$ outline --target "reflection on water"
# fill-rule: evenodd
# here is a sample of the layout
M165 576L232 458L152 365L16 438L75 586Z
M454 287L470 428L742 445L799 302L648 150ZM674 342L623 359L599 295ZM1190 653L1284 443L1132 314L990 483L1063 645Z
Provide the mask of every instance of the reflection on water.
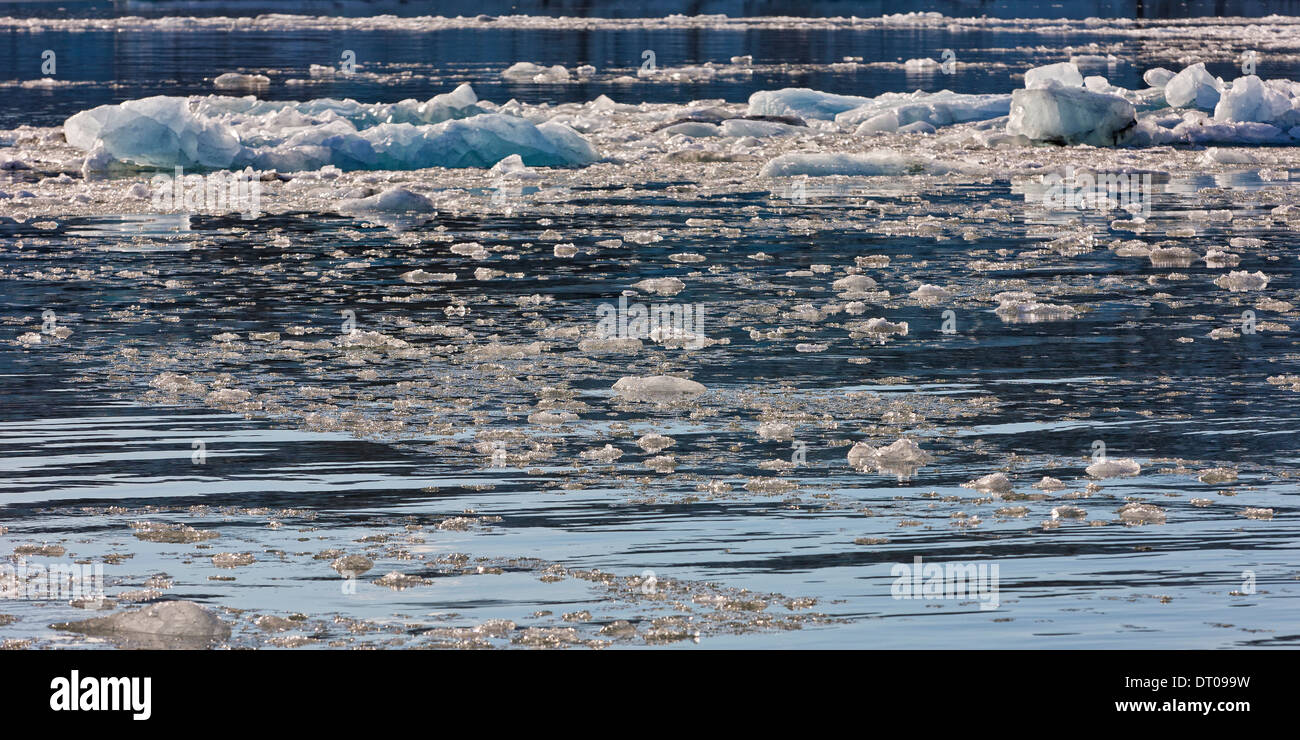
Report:
M215 606L234 626L233 645L477 646L598 644L733 647L1198 647L1294 643L1297 472L1295 303L1300 297L1294 224L1270 214L1293 197L1290 177L1246 167L1214 175L1179 172L1156 180L1147 234L1109 228L1116 214L1045 212L1022 183L969 181L917 190L910 181L851 180L795 198L764 186L673 179L588 186L557 202L522 191L520 208L454 208L405 232L323 212L266 214L257 219L140 215L0 224L0 553L28 563L101 562L107 598L119 607L183 598ZM541 101L743 99L754 90L793 85L867 94L916 86L980 92L1008 90L1010 71L1038 61L1033 53L1004 51L1041 39L1001 33L965 57L991 63L955 80L916 80L884 68L843 76L825 66L848 55L895 62L954 44L946 33L745 32L504 32L481 34L87 34L18 39L17 62L53 43L70 47L65 68L119 84L16 93L0 125L49 124L98 103L160 93L209 93L212 70L285 68L270 97L296 94L282 81L347 47L389 73L409 63L413 79L316 84L299 97L424 98L469 78L485 98ZM643 47L688 64L750 53L809 68L678 84L513 85L497 74L518 59L634 69ZM706 344L685 350L656 335L629 351L583 341L625 290L634 302L699 307ZM998 565L997 609L979 596L898 598L896 565ZM65 599L0 600L0 640L87 644L47 625L94 616ZM645 402L611 389L622 376L688 375L705 388ZM1239 255L1235 270L1268 274L1267 294L1228 291L1201 257L1211 248ZM1190 221L1195 259L1171 266L1144 252ZM1084 469L1106 458L1140 462L1139 476L1096 479ZM1135 500L1158 508L1164 524L1126 525L1119 509ZM882 450L906 437L932 457L902 462ZM1147 59L1112 71L1116 84L1136 85ZM847 459L854 443L868 443L874 464L856 470ZM922 284L942 287L942 297L911 297ZM976 481L1001 471L1011 487ZM1260 331L1242 331L1249 310ZM1070 235L1085 225L1097 241Z

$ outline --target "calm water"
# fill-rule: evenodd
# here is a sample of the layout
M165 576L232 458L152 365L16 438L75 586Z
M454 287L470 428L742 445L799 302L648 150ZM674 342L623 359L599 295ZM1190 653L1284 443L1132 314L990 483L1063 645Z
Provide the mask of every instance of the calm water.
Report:
M1295 507L1300 460L1295 392L1265 380L1300 370L1294 334L1275 329L1220 342L1205 337L1258 299L1217 289L1205 264L1163 268L1105 250L1027 258L1051 223L1004 179L924 193L941 235L917 228L916 195L897 189L798 204L758 186L717 188L667 175L661 180L583 189L562 205L503 213L462 209L409 232L374 227L327 212L288 213L249 221L197 216L178 231L174 217L65 218L46 225L0 220L0 555L37 544L66 550L28 560L103 562L107 593L122 606L180 597L227 609L240 645L296 634L318 644L438 644L444 630L506 618L521 627L569 628L588 640L613 619L648 625L717 599L764 598L763 611L723 608L693 625L704 647L1206 647L1290 645L1300 638ZM1019 84L1012 72L1061 58L1039 34L920 31L502 31L421 33L257 32L0 33L0 66L13 81L38 77L42 49L57 50L60 78L85 83L47 90L5 87L0 127L53 126L91 106L157 94L208 94L218 72L278 70L263 98L424 99L468 80L486 100L565 103L607 95L620 102L744 101L753 91L791 86L865 95L912 88L1001 93ZM1292 187L1248 168L1228 178L1186 172L1156 200L1152 222L1171 227L1197 220L1198 234L1182 242L1201 253L1249 236L1238 269L1269 274L1269 298L1300 299L1295 228L1266 218ZM541 356L473 356L474 346L539 342L554 328L591 326L596 307L644 277L682 276L688 287L673 299L703 305L710 339L730 341L687 354L657 349L628 360L587 356L563 342ZM883 315L912 329L884 345L847 338L846 318L798 318L799 306L833 299L815 265L850 265L863 254L891 257L867 273L895 295ZM517 60L635 73L643 48L673 67L754 55L754 75L683 83L507 84L498 72ZM999 566L999 607L986 611L972 599L902 600L891 597L892 567L915 559ZM459 325L477 340L421 335L421 346L450 345L418 358L314 347L285 350L248 334L279 331L282 340L334 341L346 310L361 328L399 337L408 325ZM889 442L906 433L937 457L906 480L854 471L844 461L851 441ZM686 371L710 391L690 407L621 403L609 391L620 376ZM47 624L87 616L63 600L0 600L0 639L63 642ZM161 396L149 383L166 370L250 391L260 408L232 414ZM1074 321L1006 323L987 296L1025 286L1083 311ZM826 66L847 57L897 62L951 48L973 67L967 75L920 78L885 68L839 73ZM445 249L448 241L506 247L520 259L481 263L524 276L504 282L468 279L476 264ZM333 64L349 48L368 72L411 77L289 85L313 64ZM1091 482L1083 473L1099 439L1113 456L1141 461L1142 475ZM1133 88L1165 52L1124 47L1108 79ZM648 470L635 439L652 431L675 438L676 472ZM139 539L136 521L189 525L220 537L183 543ZM806 462L782 475L796 490L746 490L746 480L775 477L770 461L791 459L796 442L806 446ZM997 502L960 484L998 470L1011 476L1020 498ZM1131 497L1166 509L1167 523L1125 527L1114 512ZM46 309L74 334L34 349L9 341L37 328ZM687 591L603 587L589 571L691 584ZM906 300L912 279L953 287L960 299L940 308ZM376 565L350 590L329 564L340 554L365 553ZM253 628L256 616L299 614L301 627L281 634ZM415 267L462 277L413 289L398 276ZM754 430L769 418L793 422L793 439L761 439ZM551 428L527 420L537 410L571 410L580 420ZM400 591L369 582L394 570L428 580ZM1054 506L1084 507L1087 518L1044 529ZM513 457L498 465L476 445L496 433ZM216 552L252 553L255 562L228 570L212 565ZM1214 466L1236 469L1237 481L1206 485L1196 475ZM624 454L612 465L578 457L610 442ZM581 249L578 258L553 257L551 230ZM1295 311L1259 311L1261 318L1295 328ZM330 431L303 419L308 412L349 421ZM749 332L785 326L790 338L757 342ZM1046 475L1067 483L1048 495L1030 485ZM1133 238L1088 215L1105 240ZM1191 210L1230 210L1234 220L1206 221ZM1282 61L1267 76L1300 77L1296 64ZM1243 518L1244 507L1273 508L1272 520ZM956 334L942 333L943 308L955 309ZM669 261L683 251L703 255L698 265ZM20 187L29 173L11 172L1 189ZM796 342L828 343L823 352L796 352ZM1117 42L1077 33L1070 45ZM693 639L654 642L691 648Z

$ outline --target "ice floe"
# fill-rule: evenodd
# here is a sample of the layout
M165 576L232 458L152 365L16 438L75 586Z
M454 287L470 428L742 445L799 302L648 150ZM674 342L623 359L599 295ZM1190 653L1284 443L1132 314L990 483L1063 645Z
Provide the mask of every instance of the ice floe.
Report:
M87 152L100 152L113 160L147 167L241 169L246 166L283 171L317 170L329 166L345 170L489 167L514 154L528 167L579 166L593 163L599 156L591 143L569 126L551 121L536 123L511 115L486 112L468 84L423 103L411 100L392 104L362 104L355 101L324 99L301 102L275 102L217 96L186 98L160 96L101 106L72 116L63 124L67 142Z

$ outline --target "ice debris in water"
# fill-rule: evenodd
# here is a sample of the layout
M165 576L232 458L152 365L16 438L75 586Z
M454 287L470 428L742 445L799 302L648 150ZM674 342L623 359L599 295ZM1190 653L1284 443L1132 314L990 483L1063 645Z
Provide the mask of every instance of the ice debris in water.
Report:
M1049 492L1063 489L1066 487L1064 483L1058 479L1048 476L1044 476L1038 483L1034 484L1034 488Z
M979 492L1000 495L1009 493L1013 490L1012 485L1006 475L1000 472L996 472L965 483L961 486L973 489Z
M364 104L350 100L272 101L216 96L187 98L159 96L99 107L73 115L63 124L67 142L88 152L102 152L113 159L142 166L241 169L246 166L283 171L317 170L329 165L348 170L489 167L516 153L527 166L582 166L599 158L592 144L567 125L555 122L536 124L522 118L484 111L468 84L423 103L412 100L391 104Z
M698 382L683 378L663 375L642 377L630 376L622 378L613 385L613 390L626 397L656 399L656 398L691 397L704 392L707 388Z
M1084 470L1087 474L1095 478L1131 477L1140 474L1140 465L1131 459L1115 458L1099 461L1091 464Z
M951 298L951 293L944 288L939 286L928 284L923 284L908 295L913 298L923 303L936 303Z
M921 156L904 154L890 150L876 150L861 154L833 153L794 153L781 155L772 159L764 165L759 174L764 177L789 177L803 175L818 177L839 175L854 176L869 176L919 174L942 174L952 171L955 167Z
M522 61L512 65L501 73L502 77L508 80L519 82L550 83L569 82L572 76L569 71L562 65L555 65L550 67Z
M267 76L258 74L242 74L233 72L221 74L213 80L215 88L223 90L256 89L265 87L270 84L270 80Z
M1153 524L1164 524L1166 520L1166 512L1156 505L1132 502L1124 505L1118 510L1120 519L1126 524L1132 525Z
M873 469L884 474L896 475L899 481L904 481L914 475L921 466L932 461L934 456L920 448L912 438L903 437L888 446L874 447L864 442L857 442L849 451L846 457L851 467L863 472Z
M230 636L230 627L207 609L191 601L164 601L138 610L75 622L52 624L55 629L91 635L120 638L139 643L141 647L185 648L202 647Z
M1083 519L1086 515L1086 511L1080 507L1069 505L1064 505L1052 508L1051 515L1053 519Z
M663 278L648 278L634 283L632 287L644 292L667 296L675 295L680 292L685 288L685 284L681 280L671 277Z
M346 215L361 215L383 213L427 213L435 210L435 205L429 198L399 186L396 186L380 193L363 198L345 199L338 204L338 213Z
M654 454L666 448L675 444L675 440L669 437L655 433L651 433L643 436L637 440L637 445L642 449L649 453Z
M1222 288L1226 288L1232 292L1244 292L1266 289L1269 279L1262 271L1251 273L1244 271L1232 271L1227 275L1220 276L1213 283Z

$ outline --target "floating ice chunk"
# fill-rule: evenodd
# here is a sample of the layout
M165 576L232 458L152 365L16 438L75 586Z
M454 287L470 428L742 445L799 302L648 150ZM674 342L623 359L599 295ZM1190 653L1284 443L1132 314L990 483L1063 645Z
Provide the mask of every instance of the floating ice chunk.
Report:
M64 124L65 137L71 145L89 152L100 146L115 159L145 166L230 168L241 151L241 142L229 125L216 120L210 120L194 115L185 98L158 96L111 105L105 105L73 115Z
M1174 133L1181 134L1181 139L1192 144L1227 144L1231 145L1264 144L1294 144L1292 137L1280 128L1269 123L1257 122L1224 122L1222 123L1191 123L1175 128Z
M909 294L913 298L924 303L934 303L947 300L951 297L951 293L942 287L930 284L923 284Z
M807 119L831 120L839 113L873 102L871 98L833 94L804 88L787 88L774 91L759 91L752 94L749 99L748 114L753 115L792 115Z
M257 89L269 86L270 80L266 75L252 74L226 73L214 78L215 89L224 90Z
M1052 509L1051 515L1054 520L1064 519L1082 519L1086 517L1086 510L1076 506L1070 505L1062 505Z
M393 349L399 350L409 348L409 342L377 332L352 329L351 331L341 336L338 340L340 347L346 348Z
M1223 250L1209 249L1204 257L1207 267L1212 268L1222 268L1236 266L1240 261L1240 256Z
M1063 489L1066 487L1064 483L1058 479L1049 476L1045 476L1032 487L1045 491L1054 491Z
M463 83L449 93L440 94L417 106L415 112L419 121L425 123L434 123L457 118L464 118L486 112L476 104L479 102L476 94L471 85Z
M100 107L71 116L64 124L65 137L72 145L89 152L106 152L112 159L151 167L254 168L287 171L313 170L331 166L342 170L444 167L488 167L515 153L527 167L580 166L593 162L599 156L587 140L571 128L553 121L538 125L514 116L484 113L469 85L463 85L424 104L416 101L372 105L328 99L301 102L276 102L218 96L195 98L156 97Z
M405 282L418 284L439 281L446 281L449 274L451 280L455 279L454 273L431 273L421 269L417 269L401 274L399 277Z
M890 335L907 336L909 331L909 322L891 322L884 318L873 318L863 322L856 322L848 326L851 332L870 336L877 339L883 343Z
M668 447L675 445L676 441L670 437L655 433L651 433L641 437L637 441L637 445L646 452L651 454L655 454Z
M541 411L530 414L527 418L529 423L541 426L558 426L569 422L576 421L580 418L574 413L565 411Z
M521 82L548 83L561 83L570 81L571 76L568 70L562 65L556 65L549 67L529 62L518 62L500 73L502 77L512 81Z
M872 469L884 474L896 475L901 482L913 476L921 466L934 460L933 455L921 449L915 441L908 437L904 437L887 446L874 447L864 442L857 443L848 451L847 458L850 466L862 472L866 472Z
M907 73L920 74L933 74L939 71L942 65L933 59L929 58L908 59L903 65Z
M761 439L768 440L787 441L793 439L794 431L794 427L789 423L769 421L760 423L757 429L757 433Z
M835 280L832 284L832 289L841 294L846 294L861 293L874 290L877 286L877 282L869 276L858 274L854 274Z
M1269 279L1261 270L1252 274L1246 271L1232 271L1228 274L1215 279L1214 284L1222 288L1226 288L1232 292L1244 292L1256 290L1263 290L1267 287Z
M611 463L622 456L622 451L614 447L610 444L605 444L603 448L595 448L586 450L579 454L582 459L606 463Z
M433 202L426 197L401 187L393 187L381 193L364 198L343 200L338 207L338 212L342 214L350 214L363 215L371 213L427 213L436 210Z
M933 456L920 448L912 438L904 437L887 446L872 447L862 442L855 444L848 453L848 459L851 465L858 467L881 460L902 463L912 462L917 463L924 463L933 460Z
M1024 78L1024 88L1031 89L1046 87L1055 82L1068 87L1080 87L1084 84L1084 80L1076 64L1069 62L1063 62L1037 67L1026 71Z
M1238 150L1217 148L1210 148L1205 151L1201 158L1208 163L1233 164L1255 164L1257 161L1254 156L1246 152Z
M1116 65L1121 61L1119 57L1112 55L1083 54L1070 56L1069 62L1081 68L1111 67Z
M1118 89L1112 86L1106 78L1101 76L1090 76L1085 78L1084 83L1084 87L1089 90L1094 92L1111 94Z
M1131 459L1121 458L1116 458L1096 462L1086 467L1085 472L1092 477L1097 478L1132 477L1140 474L1140 465Z
M1286 95L1266 85L1254 74L1236 79L1227 90L1223 92L1214 110L1214 118L1219 121L1236 122L1274 122L1292 109L1291 99ZM1300 122L1300 118L1293 117L1289 122L1292 126Z
M767 162L759 173L764 177L788 177L802 175L817 177L840 175L857 176L871 176L917 174L943 174L951 171L949 166L935 161L890 150L876 150L863 154L844 154L826 153L810 154L798 153L781 155Z
M523 164L534 167L584 165L595 161L597 154L589 142L570 127L551 122L535 125L523 119L501 114L482 114L471 118L452 120L429 126L417 126L407 123L378 125L355 134L328 139L324 143L330 147L330 163L346 170L367 169L417 169L429 167L488 167L513 154L518 154Z
M682 397L692 397L705 391L706 387L698 382L678 377L660 375L642 377L628 376L618 380L613 386L613 390L618 394L632 399L665 400Z
M1219 101L1223 85L1222 81L1212 76L1206 71L1204 63L1197 63L1184 69L1168 81L1164 87L1166 101L1172 107L1179 108L1193 106L1206 110L1214 109Z
M671 277L664 278L650 278L644 279L631 286L639 291L653 293L660 295L669 296L675 295L683 290L685 285L681 280Z
M1035 323L1070 320L1077 316L1078 311L1069 305L1050 304L1037 301L1031 293L1021 291L1001 293L993 297L1000 302L998 308L993 311L1006 323Z
M624 338L613 337L609 338L588 338L579 342L579 350L584 353L591 354L622 353L635 353L640 351L643 346L642 342L639 338L631 337Z
M1218 467L1219 468L1212 468L1202 472L1198 477L1199 481L1208 485L1215 485L1226 483L1236 482L1238 478L1238 473L1235 469Z
M1143 75L1143 81L1153 88L1164 88L1175 76L1174 72L1165 68L1158 67L1147 70Z
M1006 126L1006 133L1023 135L1034 141L1067 145L1076 144L1088 144L1096 146L1113 146L1137 122L1134 105L1120 97L1057 85L1015 91L1012 95L1011 113Z
M1164 524L1166 520L1166 512L1156 505L1133 502L1122 505L1118 511L1120 519L1126 524L1131 525L1154 524Z
M1157 247L1150 250L1147 255L1152 265L1156 267L1188 267L1196 261L1198 255L1188 247L1174 246L1172 247Z
M164 601L136 610L76 622L56 623L52 628L95 636L103 636L123 639L133 646L153 648L200 648L228 638L232 632L229 625L202 606L190 601Z
M890 131L919 121L937 127L966 122L986 120L1008 115L1012 96L1004 94L960 94L945 90L930 93L918 90L912 93L885 93L861 105L835 115L835 122L841 127L858 126L857 133L863 134L875 131Z
M1000 472L987 475L963 484L961 486L973 489L979 492L1000 495L1008 493L1013 490L1012 485L1005 474Z
M759 138L794 135L807 132L809 128L802 126L796 126L778 122L746 119L732 119L724 121L721 125L721 132L723 136L736 138L748 136Z
M682 135L693 138L699 138L714 137L722 135L722 128L718 125L706 122L696 121L684 121L659 130L668 136Z

